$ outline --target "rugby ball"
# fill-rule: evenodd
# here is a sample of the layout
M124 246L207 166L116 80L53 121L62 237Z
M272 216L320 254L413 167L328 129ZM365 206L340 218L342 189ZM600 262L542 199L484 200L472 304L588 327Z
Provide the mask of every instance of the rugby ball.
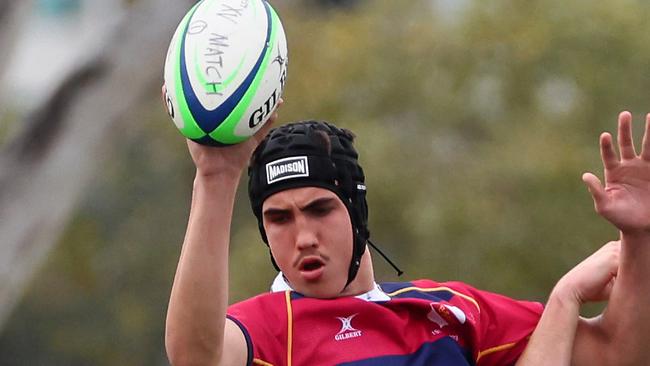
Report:
M265 0L202 0L189 10L178 26L169 45L164 68L165 98L169 114L177 127L184 136L204 145L220 146L234 144L244 141L260 129L272 114L281 97L286 79L288 59L286 37L278 15Z

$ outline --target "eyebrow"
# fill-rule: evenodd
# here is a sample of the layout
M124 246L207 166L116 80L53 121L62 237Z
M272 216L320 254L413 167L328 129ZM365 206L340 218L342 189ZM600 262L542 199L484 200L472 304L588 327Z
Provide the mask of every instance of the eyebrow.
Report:
M300 211L306 211L320 206L324 206L329 204L333 202L335 199L331 197L323 197L310 202L305 206L300 208Z
M264 209L263 216L270 216L286 214L287 213L291 211L287 209L274 208L270 208L265 210Z
M317 207L326 205L331 203L336 199L331 197L323 197L312 201L303 207L300 207L299 210L304 212ZM264 210L263 214L264 216L273 215L277 215L284 214L290 212L290 209L276 208L271 207Z

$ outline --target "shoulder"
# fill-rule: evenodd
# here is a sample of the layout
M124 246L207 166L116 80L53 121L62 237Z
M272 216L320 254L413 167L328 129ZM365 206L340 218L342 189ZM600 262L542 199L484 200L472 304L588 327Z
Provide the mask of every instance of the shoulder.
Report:
M435 302L444 302L470 310L477 314L482 313L482 310L488 310L488 313L518 311L529 312L533 317L537 317L541 314L543 307L540 303L534 302L516 300L506 296L491 292L477 289L474 287L465 283L456 281L444 282L439 282L427 279L420 279L408 282L391 282L379 284L383 291L392 299L420 299Z
M454 325L464 329L465 340L471 349L473 359L483 365L495 365L512 364L522 352L528 338L538 321L543 309L542 305L536 302L522 301L495 293L481 290L462 282L438 282L426 279L407 282L381 284L382 289L391 297L391 302L403 302L412 307L417 303L425 303L432 309L427 315L428 319L448 329Z
M249 318L257 315L266 317L270 313L274 312L274 310L278 310L283 311L285 306L287 296L289 296L287 292L281 292L267 293L261 294L245 300L230 305L227 310L227 315L228 315L237 319L242 318ZM266 314L260 314L261 309L265 311L261 313L268 313Z
M456 290L461 290L473 289L473 287L465 283L456 281L444 282L439 282L428 279L417 279L412 281L402 282L384 282L380 284L380 287L388 294L395 292L402 293L410 291L431 292L439 290L443 291Z
M227 308L227 318L241 330L247 347L249 364L257 359L262 364L282 364L286 346L285 341L287 337L286 327L288 318L287 305L291 292L285 292L265 293L231 305Z
M475 301L473 297L475 290L474 288L461 282L438 282L427 279L420 279L407 282L388 282L379 284L381 288L390 298L416 298L435 301L449 301L455 297L459 297L473 303Z
M269 331L278 325L286 323L287 315L287 297L290 296L290 292L286 292L264 293L229 306L226 313L227 317L240 327L245 334L250 336L261 335L267 335Z

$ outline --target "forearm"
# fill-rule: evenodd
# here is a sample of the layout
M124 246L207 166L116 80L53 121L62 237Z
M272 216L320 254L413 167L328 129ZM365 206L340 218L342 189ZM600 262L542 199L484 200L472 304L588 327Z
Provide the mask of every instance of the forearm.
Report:
M529 366L548 365L567 366L571 364L572 351L579 318L580 303L563 289L560 282L551 294L539 322L534 331L524 352L516 364L518 366Z
M633 234L621 233L621 249L620 266L617 277L608 306L603 315L603 330L611 340L610 349L608 353L619 364L646 364L650 358L650 351L647 346L647 340L650 336L650 313L646 310L650 309L650 232Z
M206 177L197 174L194 184L192 204L188 226L171 293L167 316L166 333L166 348L172 364L183 363L187 360L213 362L219 359L223 346L225 315L228 299L228 251L230 236L230 228L237 184L239 175L221 175Z

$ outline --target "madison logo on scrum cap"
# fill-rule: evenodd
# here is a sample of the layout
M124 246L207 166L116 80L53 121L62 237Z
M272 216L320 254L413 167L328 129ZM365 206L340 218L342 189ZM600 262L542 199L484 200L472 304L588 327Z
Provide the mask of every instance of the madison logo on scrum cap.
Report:
M282 180L309 176L309 168L307 156L297 156L295 157L282 158L266 164L267 185Z

